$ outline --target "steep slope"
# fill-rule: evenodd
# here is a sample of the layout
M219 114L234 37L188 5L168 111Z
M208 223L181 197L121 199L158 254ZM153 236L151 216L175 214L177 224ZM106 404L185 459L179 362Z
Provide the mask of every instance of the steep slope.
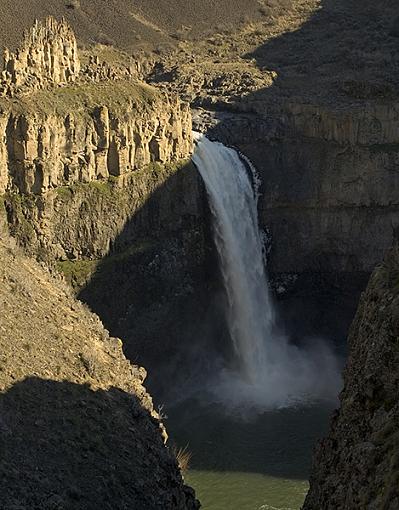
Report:
M57 509L193 509L198 507L191 490L184 486L174 457L164 445L164 430L152 405L152 401L142 384L146 374L144 369L130 364L122 354L122 341L110 337L98 318L73 297L66 285L33 261L24 257L3 231L0 242L0 424L0 507L9 510L18 508Z
M341 407L333 418L329 435L320 445L314 459L313 471L310 481L310 489L303 510L362 510L366 508L372 510L396 510L399 506L399 438L398 434L399 416L399 313L399 247L389 253L384 262L372 275L367 291L363 294L357 314L351 328L349 341L350 354L345 373L345 385L341 397Z

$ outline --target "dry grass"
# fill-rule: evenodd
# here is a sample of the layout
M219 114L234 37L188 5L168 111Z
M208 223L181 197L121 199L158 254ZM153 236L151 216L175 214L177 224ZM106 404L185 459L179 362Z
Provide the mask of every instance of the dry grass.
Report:
M188 445L185 445L187 446L177 448L177 446L173 447L173 452L175 456L180 470L183 474L187 472L189 468L189 465L191 460L192 454L188 449Z
M0 508L72 509L101 508L154 508L154 500L159 508L174 508L172 498L177 491L182 491L182 480L177 468L173 468L173 455L165 449L158 423L150 417L151 401L141 385L143 371L128 362L122 352L122 342L111 338L97 317L73 297L71 291L59 278L55 278L38 264L22 255L5 233L1 232L0 247L0 403L1 414L0 427L1 460L0 465ZM0 230L4 213L0 206Z
M238 109L242 104L245 110L257 107L257 103L277 102L288 97L293 101L348 105L352 105L353 101L391 101L399 89L399 47L397 43L399 5L391 0L381 3L366 0L360 4L346 0L296 0L292 1L261 0L259 9L263 16L261 20L248 19L245 23L231 27L229 34L222 30L209 36L205 34L202 41L180 41L178 53L163 59L164 76L172 75L168 87L189 100L195 95L197 106L208 108L213 96L218 95L219 104L233 101ZM226 62L237 65L237 71L245 80L229 79L230 85L223 84L219 92L212 80L203 80L197 88L196 77L211 74ZM246 71L242 71L242 62L248 62ZM271 71L276 78L270 81ZM231 88L237 82L238 87Z
M63 16L68 20L76 32L81 43L90 44L97 41L114 41L118 48L129 50L139 47L153 49L161 43L170 42L177 44L171 35L179 33L183 37L202 39L205 33L215 33L216 27L237 26L244 16L249 20L261 19L263 16L259 10L259 0L217 0L199 0L195 2L184 0L115 0L111 2L96 0L1 0L0 5L0 12L2 23L2 29L0 35L0 48L6 45L14 49L19 43L24 29L29 28L33 23L35 18L39 19L49 15L59 18ZM188 32L184 27L193 27ZM298 0L285 0L294 3Z

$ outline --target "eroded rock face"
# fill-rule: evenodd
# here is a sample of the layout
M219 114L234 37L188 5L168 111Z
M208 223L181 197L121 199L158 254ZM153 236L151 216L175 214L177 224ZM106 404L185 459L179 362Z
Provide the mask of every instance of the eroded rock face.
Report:
M59 22L50 16L42 23L36 21L34 26L24 34L24 40L16 53L12 53L6 48L4 52L4 69L1 76L0 89L4 95L12 95L21 91L42 89L50 85L64 84L73 82L78 78L80 70L77 43L74 33L65 20Z
M399 357L398 343L399 339L399 251L396 246L389 254L382 265L376 269L362 298L349 335L350 354L345 373L345 386L340 397L341 405L333 418L329 435L321 443L315 455L309 493L303 508L307 510L358 510L396 510L399 505L398 457L399 453L398 431L399 415L399 375L398 371Z
M0 119L0 193L10 190L25 194L40 194L59 186L83 183L131 172L144 167L152 162L163 164L177 161L190 155L192 147L191 132L191 118L188 106L180 102L175 95L166 95L132 79L138 72L140 65L112 68L93 55L81 70L75 34L65 20L58 21L50 17L41 23L37 22L24 36L24 40L15 54L5 50L0 87L7 99L2 100ZM17 96L12 101L9 96Z
M136 86L128 86L126 91L120 91L116 83L115 94L122 107L115 108L100 103L90 108L78 103L69 113L58 113L50 109L46 112L26 109L23 113L5 112L0 117L0 192L10 188L26 194L40 194L59 186L88 182L128 173L144 167L153 162L163 164L177 161L190 155L192 146L191 135L191 117L188 108L176 98L171 98L154 92L148 100L136 101L129 97L129 87L134 91ZM70 90L72 95L78 91Z
M122 175L108 182L98 181L55 189L39 196L25 196L21 198L18 194L6 193L5 198L9 228L28 253L49 263L61 260L77 260L81 259L98 260L107 255L111 250L125 250L146 239L166 239L175 235L184 236L184 231L188 234L191 230L199 232L199 250L204 229L204 195L196 169L190 164L183 162L168 166L155 165Z

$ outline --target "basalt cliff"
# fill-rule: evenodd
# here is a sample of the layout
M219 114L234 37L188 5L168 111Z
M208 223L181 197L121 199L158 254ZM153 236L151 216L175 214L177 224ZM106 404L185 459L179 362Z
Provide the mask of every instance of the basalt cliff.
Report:
M272 7L277 2L267 2L269 12L263 22L253 21L233 30L220 30L201 41L191 42L188 37L181 42L178 52L164 58L153 67L148 79L159 86L179 92L195 109L194 126L212 138L237 147L255 164L262 182L259 209L261 223L273 240L268 264L272 273L309 277L317 275L334 285L345 280L365 280L391 246L399 214L398 192L398 122L397 69L399 58L394 20L399 15L395 2L387 1L383 6L367 1L360 6L350 0L328 1L299 0Z
M73 287L77 295L96 312L113 335L123 338L125 355L147 367L153 367L183 348L181 339L196 334L210 308L208 286L214 285L208 276L214 251L209 240L208 213L203 186L190 158L193 149L191 110L175 93L157 89L137 79L144 64L131 61L121 65L99 60L99 56L76 52L76 39L68 23L50 18L28 30L19 49L14 52L6 51L3 76L4 95L0 100L1 110L0 177L2 197L9 231L26 253L61 272ZM150 370L148 385L159 388L165 375L158 370Z
M169 195L181 192L184 184L171 185L153 211L145 210L147 200L183 169L191 151L191 118L188 108L174 96L159 92L127 75L110 81L108 72L96 74L96 68L109 69L93 58L86 68L80 65L75 36L66 22L50 18L28 30L20 48L14 54L6 50L1 84L0 189L2 200L0 211L0 331L0 423L1 477L0 504L2 508L81 509L110 508L192 509L200 507L192 490L185 487L174 453L165 443L167 433L143 384L147 371L127 361L123 353L121 340L110 335L96 315L74 297L72 290L56 271L55 264L67 273L68 264L83 264L84 256L90 270L80 274L79 284L85 283L97 260L109 253L111 245L121 236L125 226L136 215L135 225L125 234L124 247L141 253L150 243L147 238L137 249L127 242L136 235L148 236L149 224L160 231L172 228L162 223L165 218L157 209L163 204L172 219L183 208L196 213L195 203L173 204ZM76 270L71 281L77 285ZM89 68L95 77L88 80Z

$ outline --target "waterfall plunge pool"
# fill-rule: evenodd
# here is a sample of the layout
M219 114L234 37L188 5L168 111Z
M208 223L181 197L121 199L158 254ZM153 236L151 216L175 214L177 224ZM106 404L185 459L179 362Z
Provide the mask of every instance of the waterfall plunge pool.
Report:
M318 440L325 434L341 383L339 374L343 359L337 353L337 336L333 335L334 342L324 340L316 324L309 337L298 338L298 329L291 336L269 291L262 250L262 236L258 228L257 207L256 171L233 150L195 133L197 146L193 159L205 183L213 218L214 238L218 253L227 299L226 320L232 345L233 361L218 361L211 370L209 362L201 377L200 355L192 365L198 375L192 385L189 377L184 386L190 390L185 398L180 394L179 402L166 407L171 418L165 423L173 442L191 452L192 456L186 482L194 488L205 510L298 510L302 506L307 490L312 451ZM299 316L304 303L296 304ZM248 173L248 165L254 173L252 181ZM296 343L290 340L296 335Z
M204 397L190 399L168 409L169 419L165 422L173 442L186 446L191 453L190 466L185 478L186 483L194 488L204 510L300 510L308 488L308 481L312 450L319 438L326 432L331 408L323 404L270 411L252 416L244 421L224 412L219 405L207 402Z

